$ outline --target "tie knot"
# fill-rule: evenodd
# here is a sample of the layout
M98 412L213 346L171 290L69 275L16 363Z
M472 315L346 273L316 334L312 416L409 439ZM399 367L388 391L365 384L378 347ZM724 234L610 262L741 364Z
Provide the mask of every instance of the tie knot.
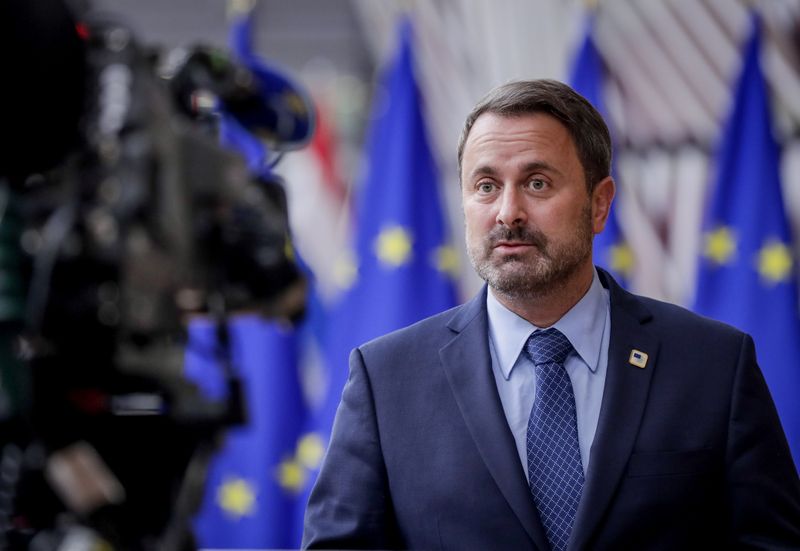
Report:
M537 330L530 336L525 346L526 350L533 362L537 365L545 363L555 363L562 364L573 348L570 342L565 335L555 328L550 328L546 330Z

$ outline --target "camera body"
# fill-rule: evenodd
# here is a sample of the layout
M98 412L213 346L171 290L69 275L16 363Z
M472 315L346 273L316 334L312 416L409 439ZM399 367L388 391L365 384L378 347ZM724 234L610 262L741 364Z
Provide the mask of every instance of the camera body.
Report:
M265 100L251 74L221 53L197 47L171 66L168 79L160 72L158 58L145 52L125 26L108 19L86 18L77 25L85 47L85 93L77 143L54 168L29 177L15 188L13 209L21 222L19 239L22 276L28 283L19 351L32 382L23 438L5 446L3 459L17 475L8 489L15 499L0 505L0 533L5 526L5 545L13 549L59 549L74 541L102 542L114 549L192 549L190 518L202 494L205 467L228 427L246 420L239 379L229 364L225 319L231 312L245 310L292 320L303 314L305 283L292 251L285 196L281 183L267 168L254 175L239 155L218 145L218 112L264 125L281 118L282 107ZM218 362L229 384L224 401L208 400L182 373L187 321L202 314L218 321ZM306 103L307 117L313 117L313 108Z

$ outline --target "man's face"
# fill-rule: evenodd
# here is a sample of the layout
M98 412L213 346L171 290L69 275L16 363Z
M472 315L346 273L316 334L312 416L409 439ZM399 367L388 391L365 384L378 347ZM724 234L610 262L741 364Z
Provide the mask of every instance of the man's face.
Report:
M591 266L592 235L603 229L613 193L613 183L609 177L598 185L591 197L587 191L583 169L568 131L556 118L543 113L506 117L484 112L475 122L466 141L462 161L462 200L465 217L467 248L473 267L494 289L511 296L534 296L550 291L580 270Z

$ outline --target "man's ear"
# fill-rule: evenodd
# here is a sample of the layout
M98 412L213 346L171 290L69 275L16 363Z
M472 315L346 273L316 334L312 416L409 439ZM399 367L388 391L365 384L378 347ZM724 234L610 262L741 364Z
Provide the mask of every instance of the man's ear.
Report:
M594 235L600 233L604 228L609 215L612 202L615 195L615 183L610 175L599 182L595 187L592 193L592 227Z

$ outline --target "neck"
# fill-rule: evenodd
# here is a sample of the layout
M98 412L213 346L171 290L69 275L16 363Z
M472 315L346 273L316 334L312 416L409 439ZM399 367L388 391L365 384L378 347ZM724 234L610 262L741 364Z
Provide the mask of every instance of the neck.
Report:
M557 282L541 292L527 293L523 296L503 293L491 287L490 290L500 303L511 311L538 327L543 328L551 326L564 316L569 310L577 304L590 288L593 279L594 267L590 261L586 266L582 267L565 279Z

